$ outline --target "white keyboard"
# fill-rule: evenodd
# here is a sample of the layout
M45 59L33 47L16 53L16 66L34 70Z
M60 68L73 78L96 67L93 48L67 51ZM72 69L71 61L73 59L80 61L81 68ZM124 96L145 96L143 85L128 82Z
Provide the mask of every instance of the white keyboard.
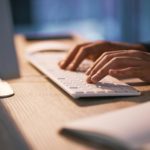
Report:
M117 79L110 76L107 76L101 80L101 81L96 84L88 84L86 81L86 76L83 72L84 69L90 65L86 62L80 65L77 72L68 71L60 69L57 63L65 57L65 53L63 52L50 52L48 53L32 53L27 55L27 57L28 61L32 64L44 74L53 81L71 96L74 98L87 97L94 97L113 96L137 96L141 93L132 87L122 82Z

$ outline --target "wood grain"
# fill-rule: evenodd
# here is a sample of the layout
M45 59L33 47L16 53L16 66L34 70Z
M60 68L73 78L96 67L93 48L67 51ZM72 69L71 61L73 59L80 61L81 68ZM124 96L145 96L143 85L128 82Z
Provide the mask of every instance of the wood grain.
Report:
M35 69L26 61L25 56L25 49L30 43L26 42L22 36L16 36L15 40L18 54L21 72L21 76L19 79L11 80L9 81L14 89L15 91L15 96L10 98L0 100L0 109L1 107L0 116L1 121L0 124L0 149L11 150L23 149L30 150L74 150L93 149L74 141L69 139L59 134L60 129L62 128L64 124L73 120L81 118L87 116L91 116L97 114L101 114L118 109L135 105L150 100L150 86L143 83L132 80L127 80L130 82L139 90L143 91L142 95L138 97L114 98L94 98L75 100L70 97L53 83Z

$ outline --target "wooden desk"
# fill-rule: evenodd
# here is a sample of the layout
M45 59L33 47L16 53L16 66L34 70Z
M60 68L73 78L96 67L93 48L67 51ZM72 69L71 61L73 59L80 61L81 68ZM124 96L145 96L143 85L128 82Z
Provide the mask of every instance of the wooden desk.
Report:
M14 97L9 98L0 100L0 140L0 149L5 150L63 150L77 150L90 149L85 146L71 140L59 134L59 131L64 124L73 120L84 117L99 114L101 114L118 109L135 105L150 100L150 86L143 83L134 83L132 79L130 82L139 90L143 91L142 95L138 97L116 98L91 98L86 101L82 100L81 101L72 99L64 92L45 77L30 65L29 65L24 56L26 46L30 44L25 41L23 37L18 36L16 39L16 44L19 60L21 71L21 78L9 81L14 89L16 93Z

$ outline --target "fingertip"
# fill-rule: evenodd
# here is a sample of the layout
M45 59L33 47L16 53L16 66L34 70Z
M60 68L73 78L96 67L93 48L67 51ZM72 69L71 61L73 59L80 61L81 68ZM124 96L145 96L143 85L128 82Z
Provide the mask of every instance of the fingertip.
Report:
M86 80L87 82L88 83L92 83L91 78L89 75Z
M94 83L97 83L98 81L98 77L95 75L91 77L91 81Z
M62 60L58 62L58 64L61 68L63 65L63 60Z
M65 69L66 68L65 65L64 60L62 60L58 62L58 66L59 65L61 69Z
M67 70L74 70L74 68L73 64L69 64L69 67L68 65Z

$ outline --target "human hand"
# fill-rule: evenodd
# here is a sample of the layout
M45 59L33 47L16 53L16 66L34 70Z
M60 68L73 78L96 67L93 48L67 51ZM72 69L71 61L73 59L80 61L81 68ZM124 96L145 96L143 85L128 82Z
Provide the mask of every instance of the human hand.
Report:
M116 42L99 41L95 42L91 42L78 45L71 51L69 53L65 59L59 63L59 65L62 69L66 69L71 70L73 71L77 69L77 68L84 59L86 59L86 58L91 60L94 61L102 54L107 51L127 50L131 49L144 50L144 47L141 45L136 44L132 44L117 42Z
M132 78L136 77L141 79L147 82L150 82L150 53L137 50L123 50L119 51L104 52L95 62L92 67L87 70L86 74L88 75L87 80L87 82L92 83L96 83L108 74L117 78Z

